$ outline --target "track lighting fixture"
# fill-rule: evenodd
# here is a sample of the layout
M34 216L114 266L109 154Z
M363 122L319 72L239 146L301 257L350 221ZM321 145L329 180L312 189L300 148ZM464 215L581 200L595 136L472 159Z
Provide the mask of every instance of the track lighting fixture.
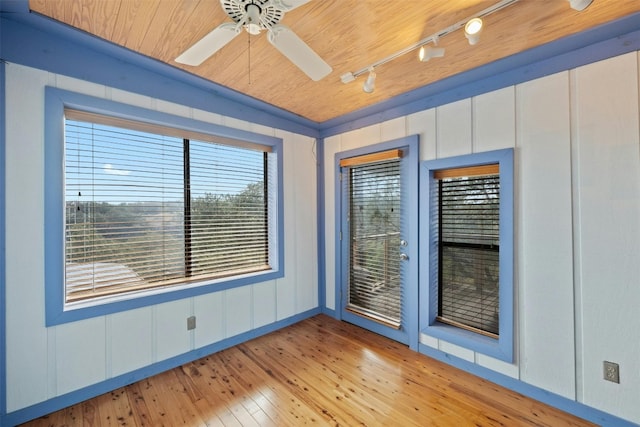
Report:
M574 10L581 11L585 10L591 4L593 0L568 0L570 4L570 7L574 9Z
M473 45L477 43L483 26L482 18L505 8L515 3L520 0L500 0L491 6L464 20L455 23L409 46L382 59L354 72L348 72L341 75L341 81L345 84L350 83L360 76L369 73L363 87L363 91L367 93L372 93L375 88L375 84L376 74L374 69L410 52L419 49L419 61L426 62L435 57L443 57L445 53L445 48L436 47L440 38L464 28L465 34L469 41L469 44ZM569 0L573 6L573 2L586 2L590 3L594 0ZM435 46L426 46L431 42Z
M434 47L430 46L422 46L420 48L418 57L421 62L427 62L432 58L439 57L443 57L445 53L445 48Z
M481 18L477 18L470 19L466 24L464 28L465 35L468 40L470 45L475 45L479 40L480 34L483 28L483 22Z
M367 78L363 85L363 91L366 93L370 93L374 92L375 88L375 84L376 74L373 67L370 67L368 71L369 71L368 77Z

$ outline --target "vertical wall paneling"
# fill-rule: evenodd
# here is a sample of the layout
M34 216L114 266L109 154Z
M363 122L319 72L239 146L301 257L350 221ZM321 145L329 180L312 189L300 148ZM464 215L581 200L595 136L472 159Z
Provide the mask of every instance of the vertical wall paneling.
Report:
M253 307L252 290L251 286L246 286L224 290L224 304L229 309L225 310L226 317L225 321L226 331L226 337L232 337L248 331L252 328L252 313Z
M6 105L12 105L6 111L5 183L5 232L6 256L5 260L6 306L6 365L7 412L47 399L48 381L48 358L47 332L44 328L44 300L42 280L44 276L44 261L36 258L32 255L41 252L44 242L40 227L31 226L43 223L43 197L24 197L24 194L42 194L43 188L43 144L42 140L43 130L39 124L44 122L43 111L44 95L40 88L48 82L47 73L12 64L6 64Z
M338 151L345 151L377 143L381 141L381 124L377 124L351 131L343 134L340 143L340 147Z
M317 212L316 199L310 199L310 195L315 194L316 184L316 159L314 139L298 135L297 140L293 141L295 159L293 163L294 171L295 197L296 201L306 201L302 203L295 203L299 207L294 211L296 232L295 249L297 257L295 276L298 287L296 307L298 311L306 311L318 306L317 280L317 234L314 226L317 222Z
M224 296L224 292L215 292L194 297L194 314L196 317L195 342L195 347L200 348L221 340L225 338L225 321L226 317L225 313Z
M468 154L472 152L472 111L470 107L471 103L471 99L467 99L441 106L436 109L437 153L437 158L444 158L459 155Z
M268 281L252 285L254 290L252 294L253 302L253 328L256 328L275 322L277 318L276 295L276 281Z
M106 379L106 371L105 367L106 357L105 330L105 317L98 317L82 322L69 323L56 326L56 376L57 394L63 394L81 388L88 383L95 383ZM78 337L82 337L82 341L78 342Z
M285 277L277 280L277 314L278 320L283 319L292 315L296 312L296 298L295 267L297 262L296 243L296 231L294 227L288 224L295 224L296 201L295 184L295 157L294 144L289 133L285 132L278 132L277 136L284 139L286 143L283 148L284 168L284 183L283 187L284 197L284 213L286 226L284 231L285 257L284 263L285 267Z
M519 239L517 255L520 311L520 342L522 358L520 365L521 380L569 398L575 398L575 351L574 344L572 218L569 85L566 71L517 86L518 135L517 162L519 216L516 223Z
M152 353L152 319L151 308L147 307L118 313L109 316L110 326L110 334L107 336L110 341L111 376L116 376L147 366L153 362Z
M325 293L327 309L336 310L335 302L337 285L335 281L336 274L335 251L337 243L335 238L336 230L335 206L334 202L335 198L334 192L335 182L337 171L335 170L334 159L335 154L339 149L341 136L335 136L324 139L324 156L322 160L324 165L324 190L325 188L324 203L325 228L324 232L325 246Z
M380 134L379 141L388 141L398 139L406 136L406 117L401 117L386 121L380 124Z
M515 102L514 87L508 87L503 89L477 96L473 98L473 152L481 152L515 147L515 129L516 125L515 116Z
M190 299L182 299L153 306L155 313L155 329L156 361L161 361L180 354L185 353L190 350L190 334L187 328L187 319L191 314Z
M407 130L407 135L419 134L420 154L420 160L431 160L436 159L436 109L429 109L407 116L406 124Z
M575 71L575 101L576 161L579 172L577 193L580 205L580 289L582 301L579 318L582 322L582 373L584 403L640 422L640 406L637 401L640 394L640 338L640 318L637 314L640 291L637 280L640 275L640 180L638 82L638 60L636 52L581 67ZM604 360L620 364L620 385L602 380L602 364Z

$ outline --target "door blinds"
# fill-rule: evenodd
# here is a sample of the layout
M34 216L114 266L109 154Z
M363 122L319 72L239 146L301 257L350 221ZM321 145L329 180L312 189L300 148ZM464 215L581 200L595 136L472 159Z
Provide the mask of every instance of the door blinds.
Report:
M401 274L399 253L400 241L401 196L400 179L400 158L368 164L361 164L349 167L349 196L350 262L349 285L347 308L355 312L375 319L397 328L401 325L402 299Z
M81 113L68 112L65 124L65 248L66 303L75 301L263 270L269 269L267 171L268 167L267 152L255 144L237 146L166 135L162 128L140 129L112 118L107 125Z
M499 258L499 220L500 186L497 164L482 167L442 171L435 172L435 177L438 181L439 208L439 320L475 330L493 336L498 336Z

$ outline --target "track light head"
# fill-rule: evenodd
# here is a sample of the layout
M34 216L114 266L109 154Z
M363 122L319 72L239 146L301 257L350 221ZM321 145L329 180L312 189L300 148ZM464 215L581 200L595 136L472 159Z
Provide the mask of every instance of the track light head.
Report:
M589 7L593 0L568 0L571 8L578 11L582 11Z
M363 85L363 91L366 93L370 93L374 92L375 88L376 73L375 72L373 67L372 67L370 68L369 69L369 73L367 78Z
M479 40L483 27L483 23L482 19L478 18L473 18L467 22L464 28L466 38L468 39L470 45L475 45Z
M439 57L443 57L445 53L445 48L441 48L429 46L422 46L419 51L418 57L421 62L427 62L432 58Z

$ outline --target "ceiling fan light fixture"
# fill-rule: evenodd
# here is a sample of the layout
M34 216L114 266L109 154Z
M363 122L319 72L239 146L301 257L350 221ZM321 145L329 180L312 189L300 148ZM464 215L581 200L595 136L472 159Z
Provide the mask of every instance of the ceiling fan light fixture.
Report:
M589 7L593 1L594 0L568 0L571 8L578 11L582 11Z
M373 93L375 89L375 86L376 74L373 67L369 68L369 73L366 80L363 85L363 91L366 93Z
M261 29L260 24L260 20L261 10L258 5L253 4L249 4L246 8L246 15L245 28L248 33L252 35L256 35L260 34Z
M434 47L430 46L422 46L419 51L418 57L420 62L428 62L431 58L442 57L445 55L445 48Z
M468 39L470 45L475 45L479 40L483 27L483 22L481 18L477 18L470 19L466 24L464 28L466 38Z

